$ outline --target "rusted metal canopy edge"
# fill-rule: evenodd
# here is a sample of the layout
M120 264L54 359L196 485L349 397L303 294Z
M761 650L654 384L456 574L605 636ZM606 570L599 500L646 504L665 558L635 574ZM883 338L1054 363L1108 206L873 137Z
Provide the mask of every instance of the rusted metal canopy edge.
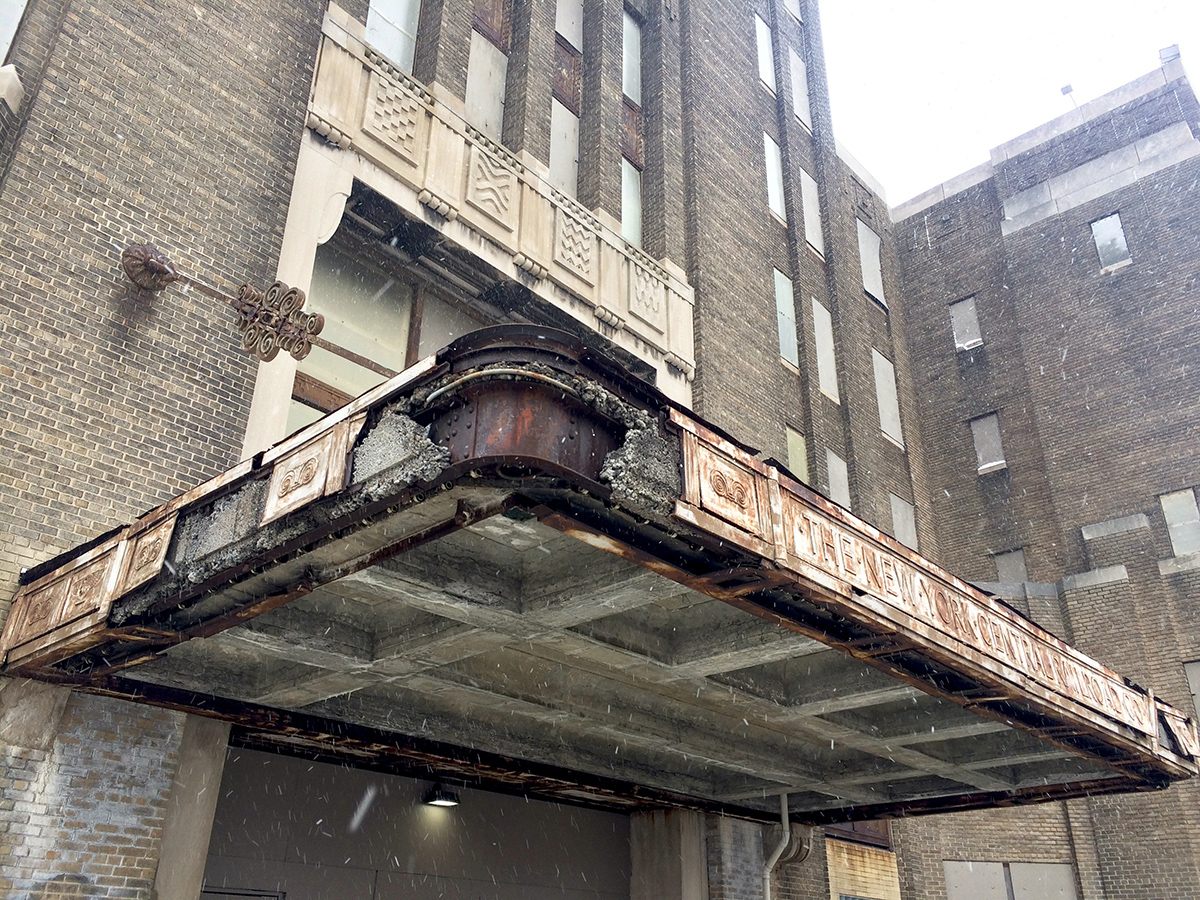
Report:
M361 485L346 485L360 433L392 404L419 394L427 407L441 393L440 410L462 400L463 385L516 380L539 389L528 396L545 412L560 404L573 415L583 406L580 379L607 393L607 412L592 410L599 450L583 457L562 458L563 435L544 431L474 436L477 443L463 446L440 419L430 424L435 437L458 453L442 476L463 477L474 461L520 465L531 479L549 474L585 493L597 494L600 463L632 425L611 419L613 402L658 419L660 436L681 448L682 476L674 501L673 520L664 523L661 512L610 499L612 511L643 522L648 532L668 526L705 544L736 549L759 569L747 588L733 589L702 579L695 586L720 600L754 607L756 590L784 588L865 628L872 636L856 646L825 640L934 694L984 711L1017 702L1044 716L1048 724L1024 727L1051 741L1082 734L1112 749L1099 758L1142 787L1195 774L1199 748L1194 725L1184 714L1076 650L1008 607L931 563L758 458L752 452L562 334L543 329L497 327L470 335L270 449L145 515L110 538L61 556L20 588L1 638L8 672L61 679L60 662L104 643L140 641L155 649L185 637L157 631L151 621L120 627L112 619L113 607L161 583L179 519L252 480L267 483L260 522L286 524L311 506L338 501L352 510ZM914 676L896 662L904 654L919 654L979 685L971 695L951 692ZM230 627L304 593L303 587L258 600L241 613L210 624L205 633ZM639 563L655 567L654 539L644 540ZM226 583L251 574L243 570L223 577ZM374 498L376 506L405 501Z

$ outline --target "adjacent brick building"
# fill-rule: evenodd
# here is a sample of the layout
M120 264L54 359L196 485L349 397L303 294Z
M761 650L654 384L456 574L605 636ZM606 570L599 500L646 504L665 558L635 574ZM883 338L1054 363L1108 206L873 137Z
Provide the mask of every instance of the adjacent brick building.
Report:
M667 3L529 0L112 4L27 0L0 69L0 446L0 598L12 598L23 572L197 485L480 325L527 321L571 330L879 529L992 591L1047 628L1190 712L1200 652L1190 612L1200 590L1196 352L1200 108L1178 62L994 151L991 163L897 209L834 138L816 1ZM422 792L411 778L268 756L252 733L227 726L183 712L8 678L0 684L0 889L15 897L189 897L203 874L214 896L432 896L474 890L493 895L758 900L778 829L699 812L629 813L521 803L481 792L472 831L405 817ZM799 830L775 875L775 896L788 898L1165 897L1200 893L1197 787L1186 783L1160 795L1108 797L904 820L890 829ZM286 355L255 366L219 297L276 278L308 291L329 340L299 364ZM883 735L933 774L953 743L987 738L987 729L938 740L904 688L881 686L876 700L831 707L820 724ZM161 294L132 290L120 267L123 247L153 241L189 279ZM759 677L803 683L829 676L797 652L710 670L732 692ZM325 817L364 822L363 796L400 824L368 825L356 847L323 841ZM299 675L262 692L278 704L312 687ZM284 795L301 767L311 775L292 802ZM429 840L430 855L395 850Z

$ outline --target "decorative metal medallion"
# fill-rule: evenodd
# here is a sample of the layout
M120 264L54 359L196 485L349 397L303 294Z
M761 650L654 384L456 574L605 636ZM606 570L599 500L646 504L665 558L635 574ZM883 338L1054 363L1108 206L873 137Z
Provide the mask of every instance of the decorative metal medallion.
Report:
M306 300L304 292L277 281L264 292L246 284L241 287L237 298L233 305L239 316L239 327L242 332L244 349L265 361L273 360L282 348L298 361L303 359L311 352L312 338L320 333L324 325L324 317L318 313L307 313L302 310Z
M123 270L132 282L141 289L156 292L161 291L171 284L184 278L176 270L167 256L151 243L129 245L122 253L121 262Z

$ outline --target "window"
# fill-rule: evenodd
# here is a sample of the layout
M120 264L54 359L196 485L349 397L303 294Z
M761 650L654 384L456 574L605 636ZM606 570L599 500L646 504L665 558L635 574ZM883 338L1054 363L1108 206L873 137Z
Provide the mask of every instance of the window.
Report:
M799 367L798 341L792 280L777 269L774 272L774 287L777 316L780 357L795 366Z
M622 236L631 244L640 247L642 242L643 222L642 197L642 170L644 163L644 127L641 107L642 89L642 39L641 26L629 13L625 11L623 39L623 101L621 139L622 161L622 195L621 224Z
M564 193L574 197L577 192L579 148L579 121L582 99L582 0L559 0L556 9L556 39L555 44L556 64L554 69L551 110L550 165L550 183Z
M836 403L840 403L840 396L838 388L835 347L831 315L825 306L812 297L812 306L819 386L822 393Z
M803 21L803 18L800 4L801 0L784 0L784 9L798 21Z
M1198 510L1196 497L1194 489L1188 489L1160 496L1160 504L1166 521L1174 556L1181 556L1200 552L1200 510Z
M998 581L1006 583L1017 583L1029 581L1023 548L1013 550L994 554L993 558L996 568Z
M789 47L789 68L791 83L794 115L810 132L812 128L810 99L807 69L804 59L793 49Z
M886 307L881 268L881 244L879 236L868 226L860 220L857 220L858 239L863 286L867 293Z
M894 368L891 362L873 348L872 355L874 377L881 429L884 435L903 447L903 440Z
M461 335L481 327L482 323L461 307L441 298L432 287L423 285L414 274L405 272L364 237L342 233L317 249L309 295L325 316L325 326L310 354L298 365L288 422L290 432L339 407Z
M851 506L851 502L848 473L846 462L832 450L826 449L826 460L828 475L828 497L848 510Z
M0 3L0 65L6 60L26 6L25 0L8 0L8 2Z
M1200 661L1194 661L1185 663L1185 672L1191 694L1192 694L1194 712L1200 716Z
M977 317L974 296L954 303L949 307L956 350L966 350L980 346L983 342Z
M993 413L969 421L977 458L977 474L985 474L1007 468L1002 445L998 416Z
M771 28L760 16L754 15L756 34L758 73L761 81L770 92L775 93L777 87L776 83L774 63L774 42Z
M511 16L508 0L476 0L474 24L469 53L465 104L467 119L482 132L497 141L502 140Z
M404 71L411 74L412 70L420 8L420 0L371 0L368 10L366 28L366 42ZM3 25L0 23L0 47L3 46ZM5 15L0 11L0 20Z
M1074 869L1070 864L1044 863L970 862L946 861L944 865L948 900L1077 900Z
M626 11L624 15L622 84L624 95L640 106L642 101L642 83L641 58L642 44L641 25Z
M763 136L767 183L768 203L770 211L786 223L786 213L784 199L782 161L779 144L765 132Z
M790 427L786 427L788 467L793 474L803 482L808 483L809 479L809 472L806 439L802 433Z
M892 535L899 541L915 551L919 548L915 521L915 509L913 504L893 494L889 494L892 518Z
M1129 264L1131 260L1119 214L1115 213L1090 224L1102 270L1111 270Z
M819 191L816 181L805 171L801 168L800 172L801 190L801 197L803 209L803 222L805 238L809 246L823 257L824 253L824 246Z
M621 231L623 239L636 246L641 246L642 238L642 172L627 159L622 159L622 202Z

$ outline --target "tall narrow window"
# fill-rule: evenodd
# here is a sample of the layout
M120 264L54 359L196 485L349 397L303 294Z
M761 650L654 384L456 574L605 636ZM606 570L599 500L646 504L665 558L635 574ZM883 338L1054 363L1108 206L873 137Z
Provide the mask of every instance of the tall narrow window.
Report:
M1200 552L1200 515L1194 489L1188 489L1159 496L1160 504L1164 514L1174 555L1179 556Z
M775 76L774 55L774 40L771 28L759 15L754 16L756 35L758 73L761 81L768 90L775 94L777 85Z
M770 211L786 223L786 213L784 201L783 176L781 153L778 143L765 132L763 136L768 199Z
M918 549L918 541L915 520L915 509L913 504L894 494L889 494L893 526L891 535L914 551Z
M804 233L808 245L823 257L825 248L824 243L819 192L817 183L807 172L801 169L800 175Z
M1131 258L1119 214L1115 213L1090 224L1102 271L1121 267L1131 262Z
M1193 700L1194 712L1200 716L1200 661L1185 662L1185 672Z
M0 64L3 64L6 60L18 27L26 7L26 0L8 0L0 5Z
M904 443L902 432L894 368L892 363L876 350L872 349L874 377L881 428L883 434L902 447Z
M840 403L840 395L838 387L834 336L831 316L827 308L816 299L812 298L812 306L819 387L822 393L836 403Z
M476 0L468 64L465 105L468 120L483 133L498 141L502 139L508 57L511 40L511 0Z
M621 214L622 236L630 243L640 247L642 242L643 221L642 202L642 172L644 165L644 121L642 111L642 27L627 10L624 14L623 35L623 70L622 74L623 98L621 139L622 161L622 209Z
M809 472L806 439L802 433L790 427L786 427L787 450L788 456L788 467L794 475L803 482L808 483L809 479Z
M368 10L365 41L399 68L411 75L420 10L420 0L371 0ZM0 34L0 51L2 51L3 34ZM0 12L0 19L5 14Z
M993 558L996 568L998 581L1008 583L1028 582L1028 576L1024 551L1019 548L1012 550L994 554Z
M851 500L847 464L842 458L831 450L826 449L826 459L828 475L828 497L848 510L851 506Z
M780 357L795 366L799 366L798 341L792 280L777 269L774 272L774 286L776 305Z
M993 413L971 420L970 425L977 458L978 474L985 474L1007 468L1003 450L998 416Z
M789 70L791 81L794 115L808 130L812 129L810 100L807 67L803 58L793 49L789 47Z
M887 305L884 293L881 265L881 242L878 234L860 220L857 220L858 239L863 287L868 294L885 306Z
M951 304L949 308L956 350L966 350L980 346L983 342L977 316L974 296Z
M579 124L581 112L582 78L582 0L557 0L556 19L555 64L551 110L550 181L559 190L574 197L577 192L579 145Z

